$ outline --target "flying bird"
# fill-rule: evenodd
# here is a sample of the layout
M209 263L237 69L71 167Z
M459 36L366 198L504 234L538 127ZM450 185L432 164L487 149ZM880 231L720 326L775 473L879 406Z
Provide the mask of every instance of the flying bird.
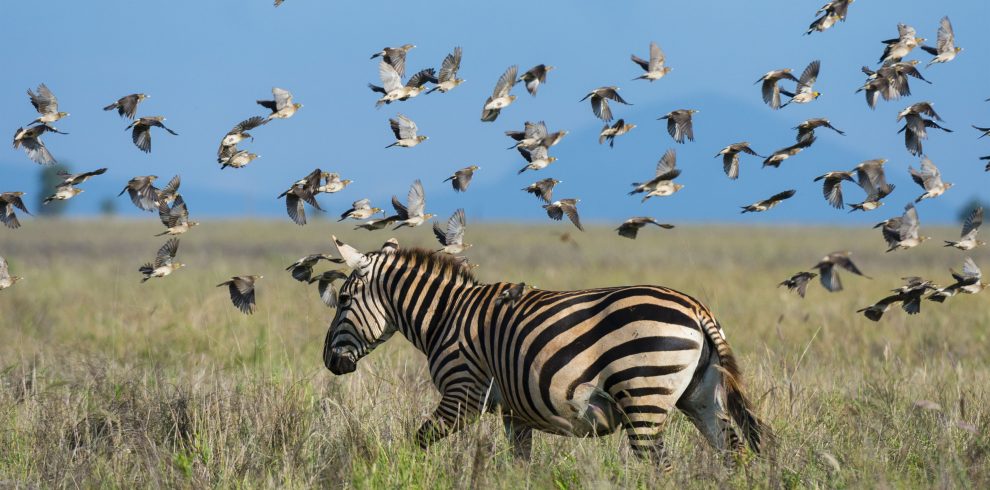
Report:
M923 151L921 140L927 139L927 128L931 128L940 129L946 132L952 132L952 130L942 127L934 121L943 121L934 110L931 103L927 102L920 102L911 105L898 113L896 121L904 120L905 124L897 133L903 132L905 135L905 145L909 152L916 156L922 155ZM925 115L929 116L933 119L925 119Z
M382 82L383 86L368 85L371 90L383 95L376 102L376 107L396 101L404 101L417 96L421 93L426 91L425 84L429 82L439 83L432 68L420 71L410 77L406 84L402 84L400 75L392 65L382 61L379 65L379 76Z
M62 112L58 111L58 102L55 96L43 82L37 88L37 94L28 88L27 92L32 104L40 116L31 122L29 125L38 124L47 125L70 115L66 112Z
M843 199L841 185L843 181L854 181L852 176L853 172L837 171L831 171L815 178L814 182L823 181L823 194L827 202L833 207L837 209L843 209L845 205Z
M805 34L808 35L814 32L823 32L832 27L839 21L845 21L847 15L848 7L855 0L831 0L817 11L815 15L820 15L809 27Z
M978 232L983 220L983 209L981 206L974 209L964 221L959 241L945 241L945 246L948 247L950 246L962 250L967 251L987 243L977 239Z
M570 198L558 200L543 206L550 218L559 222L565 214L570 220L579 230L584 231L580 221L576 205L581 199Z
M163 278L180 269L186 265L175 260L179 244L179 239L174 237L166 242L159 250L153 263L147 263L140 267L139 272L143 273L142 284L152 278Z
M743 153L764 158L751 149L748 142L739 142L727 146L721 150L714 157L723 156L723 168L724 172L728 178L734 180L738 178L739 172L739 154Z
M345 262L341 259L325 254L312 254L301 258L288 266L285 270L290 272L293 278L301 282L309 282L312 277L314 266L318 264L322 259L332 263L341 264Z
M159 219L166 228L164 232L160 233L154 236L174 236L183 234L193 227L199 225L199 222L189 220L189 212L186 203L181 195L176 195L171 205L163 200L158 203Z
M125 187L118 195L118 197L127 192L132 202L140 209L151 212L159 210L158 203L159 199L158 195L159 191L153 184L158 177L153 174L148 176L140 176L132 178Z
M334 308L338 307L338 302L337 293L332 282L339 280L345 280L349 277L345 272L338 270L329 270L307 280L311 284L316 282L319 295L321 299L327 307Z
M646 193L641 202L644 202L651 197L657 196L662 197L668 196L677 192L685 186L673 182L681 173L680 169L676 169L676 153L674 149L669 149L661 158L658 162L656 169L655 177L646 182L637 183L633 183L634 189L628 194Z
M381 57L385 63L391 65L396 71L400 77L404 76L405 72L406 57L409 51L417 46L410 44L405 44L398 47L385 47L380 51L371 55L370 59Z
M256 100L257 104L271 111L267 118L269 119L286 119L291 117L304 106L299 103L294 103L292 94L287 90L275 87L272 90L274 100Z
M805 298L808 283L813 279L819 275L815 273L802 271L793 275L787 279L778 284L778 287L787 287L788 290L796 292L801 298Z
M814 130L821 127L825 127L832 130L841 135L845 135L844 132L831 125L829 120L824 118L815 118L804 121L794 128L798 131L796 138L798 142L815 138Z
M22 197L26 193L17 191L19 192L6 192L0 193L0 220L7 228L16 229L21 226L16 214L15 209L19 209L25 213L30 214L23 202Z
M887 252L910 249L919 245L931 237L919 235L920 224L916 208L913 203L908 203L902 216L889 219L875 225L874 228L881 228L882 234L889 247Z
M261 275L249 275L247 276L235 276L228 280L217 285L217 287L228 287L229 292L232 303L243 313L249 315L254 313L256 308L256 281L265 277Z
M649 224L653 224L664 229L671 229L675 226L671 224L660 223L651 217L634 217L628 219L621 224L616 230L620 236L636 240L639 230Z
M524 126L524 131L519 131L511 130L505 131L505 135L516 141L517 143L507 149L520 148L531 150L539 146L543 146L549 148L559 143L569 131L563 130L550 133L544 121L534 122L527 121Z
M869 77L864 85L858 89L857 93L865 91L866 100L870 108L874 110L881 96L884 100L892 100L911 95L909 76L930 84L932 83L923 77L916 67L919 63L918 59L904 62L898 62L883 66L874 71L864 66L861 70Z
M439 223L433 222L433 230L434 234L443 248L437 251L440 252L455 255L461 254L473 245L464 243L464 236L467 224L465 214L463 209L458 209L448 220L446 228L442 228Z
M373 207L372 208L370 199L360 199L352 203L352 207L341 214L339 221L342 221L349 218L359 220L367 219L383 211L381 208Z
M779 80L790 80L795 82L799 82L798 78L793 75L791 68L783 68L785 69L772 70L766 73L753 84L762 83L761 90L764 102L774 110L781 108L781 101L780 97L781 91L779 84Z
M781 202L792 197L797 191L792 189L778 193L765 200L758 201L752 204L746 206L742 206L742 210L741 213L754 212L761 212L766 211L776 206Z
M539 86L546 82L546 78L548 73L556 67L543 64L539 64L528 70L522 75L516 83L521 82L525 84L526 89L532 96L536 96Z
M820 60L814 60L807 66L798 80L795 94L781 89L780 92L785 95L791 97L789 101L780 105L781 108L793 103L802 104L808 103L820 97L821 93L813 89L820 70Z
M396 146L408 148L413 147L428 139L428 136L418 135L418 126L412 120L399 113L396 118L389 118L390 128L394 134L396 141L385 147L388 148Z
M394 221L399 224L393 229L397 229L404 226L413 227L419 226L429 220L436 215L429 213L425 213L425 193L421 181L417 179L412 185L407 196L407 204L403 205L394 195L392 198L392 205L396 212Z
M637 126L634 124L627 124L624 120L620 118L611 127L606 123L602 129L599 136L599 144L603 144L607 140L610 147L614 147L614 142L615 138L625 134Z
M492 95L486 99L483 109L481 121L486 122L492 122L496 120L499 115L501 110L511 104L517 97L509 94L514 84L515 86L518 67L514 65L506 69L497 82Z
M450 181L454 190L458 192L465 192L468 188L473 177L474 172L480 169L480 167L476 165L471 165L469 166L458 170L451 176L444 180L444 182Z
M443 93L445 93L460 85L464 80L457 78L462 56L462 48L458 46L454 48L453 52L447 55L442 62L441 66L435 87L431 88L427 93L431 93L438 90Z
M640 58L634 54L631 55L631 60L642 68L645 73L633 80L644 79L652 82L662 78L671 71L670 67L665 66L665 54L655 42L651 42L650 47L649 60L645 60Z
M990 285L982 282L982 273L980 269L970 257L967 257L964 262L961 274L951 269L950 272L956 282L933 292L927 299L938 302L944 302L947 298L959 293L968 294L976 294L986 288Z
M940 24L937 35L936 47L921 45L920 48L935 57L925 66L930 66L937 63L945 63L953 60L959 53L963 51L963 48L955 46L953 27L947 15L940 20Z
M953 183L946 183L942 181L940 171L928 157L923 157L920 170L917 170L909 166L909 171L914 182L924 189L925 192L915 199L916 203L925 199L938 197L951 187L953 187Z
M141 93L137 93L122 97L115 102L103 108L104 111L118 110L117 111L120 117L130 119L135 119L138 105L144 100L150 97L149 95Z
M163 123L166 117L162 116L150 116L148 117L142 117L132 122L125 130L131 130L133 143L142 151L149 154L151 150L151 127L157 127L162 128L174 136L179 134L166 127Z
M884 51L880 58L880 63L885 64L899 62L921 43L926 39L917 37L916 31L913 27L900 23L898 26L898 38L882 41L886 45Z
M876 159L865 161L857 165L853 170L857 175L857 184L866 192L867 196L865 200L857 204L850 204L851 208L850 213L857 210L866 211L870 211L882 206L883 202L880 200L888 195L894 190L895 186L891 184L887 183L883 166L887 161L886 159Z
M520 147L517 148L518 151L528 163L516 173L521 174L527 170L541 170L557 160L557 158L548 155L548 148L544 146L540 145L531 149L527 149Z
M658 118L658 120L666 119L668 132L675 142L683 144L685 142L685 138L690 141L694 141L692 115L700 111L692 109L678 109Z
M95 176L104 174L109 169L105 168L101 168L93 171L76 174L71 174L63 170L60 170L55 174L62 179L62 184L69 185L78 185L83 183Z
M627 105L631 105L622 98L618 93L619 88L614 86L596 88L579 101L580 102L590 98L590 104L595 115L600 119L606 122L610 122L613 117L608 102L610 100Z
M236 145L245 140L253 138L249 131L267 123L270 120L260 116L253 116L237 124L226 134L222 140L217 154L218 158L218 163L222 163L239 150Z
M553 189L556 185L560 183L561 181L551 178L546 178L529 185L522 190L535 196L544 202L548 204L551 202Z
M54 194L47 197L43 200L43 204L47 205L51 202L57 200L61 201L68 200L85 191L68 184L61 184L56 187L56 191Z
M42 165L53 165L57 162L40 138L45 132L52 132L60 134L66 134L47 124L40 124L26 128L19 128L15 134L12 147L17 148L23 147L26 153L31 160Z
M226 159L222 161L221 170L222 170L228 167L235 168L242 168L246 166L256 159L261 157L260 155L244 150L238 150L232 154Z
M324 184L316 188L316 193L326 193L330 194L340 192L353 182L351 179L341 179L339 174L334 172L322 172L324 180Z
M7 260L0 256L0 290L8 289L20 280L25 279L22 277L10 275L9 266Z
M869 279L869 277L862 273L856 265L852 261L850 257L851 253L847 251L840 251L831 253L822 258L813 268L818 270L820 275L820 282L825 289L831 292L841 291L843 289L839 275L835 267L840 267L848 271Z
M905 285L893 290L893 294L885 297L870 306L857 310L857 313L862 313L869 319L873 321L879 321L889 308L900 301L903 310L911 315L920 313L921 307L921 298L928 290L938 290L938 286L931 281L923 279L919 277L907 277L902 279L906 281Z
M793 145L777 150L764 160L763 167L772 166L778 169L782 162L796 155L806 148L810 147L817 139L813 136L803 141L799 141Z
M307 223L305 211L305 203L322 212L322 209L315 198L324 174L322 170L318 168L309 173L306 177L293 183L292 186L277 197L279 199L284 197L287 213L296 224L301 226Z

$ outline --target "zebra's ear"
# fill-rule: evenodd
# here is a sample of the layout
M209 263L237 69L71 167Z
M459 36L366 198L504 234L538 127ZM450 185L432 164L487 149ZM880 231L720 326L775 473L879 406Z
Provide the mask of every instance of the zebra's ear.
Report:
M382 253L389 254L396 252L399 247L399 243L394 237L389 239L382 245L381 250Z
M339 241L335 236L331 236L338 253L345 262L347 266L358 272L361 276L365 273L367 268L370 264L370 259L365 255L354 248Z

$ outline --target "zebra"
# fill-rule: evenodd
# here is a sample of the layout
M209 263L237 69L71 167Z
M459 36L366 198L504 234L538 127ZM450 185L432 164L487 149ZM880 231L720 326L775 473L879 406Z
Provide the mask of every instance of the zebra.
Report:
M356 371L357 362L398 331L427 356L430 375L442 398L437 407L416 433L416 440L424 448L473 422L487 410L500 407L505 430L516 458L530 459L533 429L564 436L602 436L623 428L634 454L670 468L661 436L669 412L675 407L682 411L716 450L738 453L747 445L757 454L770 433L744 393L739 368L722 329L706 306L684 294L661 286L629 286L558 292L532 289L510 302L499 298L516 285L508 283L482 284L455 258L429 250L400 248L389 242L383 250L363 253L333 237L337 251L352 271L339 289L338 306L325 338L323 364L336 376ZM741 441L733 423L743 431L746 444Z

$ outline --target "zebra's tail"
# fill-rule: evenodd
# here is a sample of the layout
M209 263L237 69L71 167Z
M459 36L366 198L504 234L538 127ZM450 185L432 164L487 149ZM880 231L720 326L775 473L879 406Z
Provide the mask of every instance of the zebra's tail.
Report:
M742 382L742 374L731 348L723 336L719 326L714 319L709 316L704 321L704 328L708 339L714 345L718 360L718 368L722 375L722 383L726 397L726 407L733 420L740 428L751 450L756 453L760 452L765 439L772 439L772 433L768 425L763 422L756 414L753 404L745 394Z

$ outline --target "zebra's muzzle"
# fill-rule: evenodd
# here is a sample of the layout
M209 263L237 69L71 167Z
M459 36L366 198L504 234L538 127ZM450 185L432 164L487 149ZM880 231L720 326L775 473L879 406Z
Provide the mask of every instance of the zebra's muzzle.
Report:
M340 375L350 373L356 370L356 360L355 356L352 352L339 349L333 349L330 353L329 359L326 360L326 365L330 371L336 375Z

